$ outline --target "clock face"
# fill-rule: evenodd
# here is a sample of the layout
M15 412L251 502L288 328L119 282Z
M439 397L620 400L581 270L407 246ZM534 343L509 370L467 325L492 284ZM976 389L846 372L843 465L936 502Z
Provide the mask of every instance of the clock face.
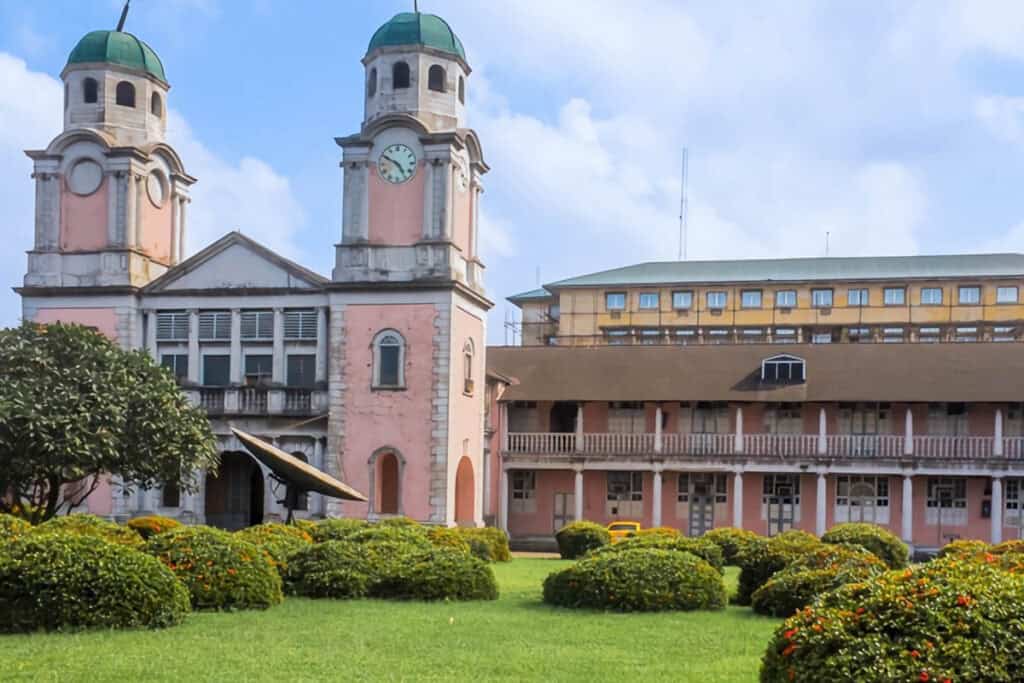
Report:
M392 144L384 149L377 162L378 172L383 179L394 184L400 184L412 178L415 173L417 160L413 151L407 146L403 144Z

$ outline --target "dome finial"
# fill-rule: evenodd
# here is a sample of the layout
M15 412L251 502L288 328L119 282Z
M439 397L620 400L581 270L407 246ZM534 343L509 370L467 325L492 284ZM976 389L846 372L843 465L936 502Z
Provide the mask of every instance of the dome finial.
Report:
M414 12L418 14L419 13L418 6L418 0L413 0L414 4Z
M125 24L130 5L130 0L126 0L125 4L119 19L116 30L118 32L122 32Z

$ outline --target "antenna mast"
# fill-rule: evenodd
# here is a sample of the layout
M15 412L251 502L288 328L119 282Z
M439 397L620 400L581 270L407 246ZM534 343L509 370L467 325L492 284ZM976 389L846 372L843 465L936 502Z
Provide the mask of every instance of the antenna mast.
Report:
M684 147L682 151L681 197L680 202L679 225L679 260L687 260L688 224L687 226L688 203L687 191L688 177L688 148Z
M116 30L118 32L122 32L124 27L129 9L130 4L130 0L126 0L125 4L119 19Z

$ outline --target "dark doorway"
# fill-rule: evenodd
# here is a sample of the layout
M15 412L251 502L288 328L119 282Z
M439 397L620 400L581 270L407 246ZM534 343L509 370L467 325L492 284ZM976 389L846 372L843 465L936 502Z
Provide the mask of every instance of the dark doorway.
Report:
M397 456L393 453L382 453L378 458L379 494L378 514L399 514L399 470Z
M550 412L550 432L557 433L573 433L576 429L577 404L572 402L557 402L552 405Z
M226 452L222 454L217 476L206 475L205 509L206 521L208 525L229 530L235 530L263 523L264 480L260 468L249 455L238 452Z

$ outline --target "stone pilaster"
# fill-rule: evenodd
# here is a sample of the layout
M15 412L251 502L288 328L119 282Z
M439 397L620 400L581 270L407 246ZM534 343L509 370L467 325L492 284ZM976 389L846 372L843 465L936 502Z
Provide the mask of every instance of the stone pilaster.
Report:
M441 524L447 523L447 503L449 460L449 428L451 329L451 303L447 302L442 304L435 304L434 334L432 342L433 364L432 400L431 461L430 492L429 498L430 510L430 521Z
M344 327L345 304L332 304L328 318L329 329L328 342L328 426L326 451L323 456L323 470L330 475L342 481L346 481L343 463L343 456L345 444L345 408L346 378L344 372L346 356L346 337ZM343 517L343 502L330 497L324 505L324 514L328 517Z

